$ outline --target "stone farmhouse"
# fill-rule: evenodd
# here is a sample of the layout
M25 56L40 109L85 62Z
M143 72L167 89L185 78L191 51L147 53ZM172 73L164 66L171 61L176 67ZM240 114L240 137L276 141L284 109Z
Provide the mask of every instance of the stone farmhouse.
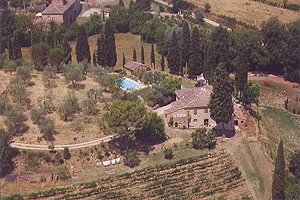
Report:
M75 21L77 17L80 13L82 7L79 0L52 0L52 1L49 5L42 13L42 20L47 22L52 21L57 22L55 23L66 25L64 26L69 26Z
M130 61L126 63L123 67L125 71L126 75L128 75L129 76L134 74L135 73L140 72L144 72L148 70L150 68L146 67L148 66L139 62L134 61Z
M183 128L181 127L190 128L210 128L223 129L223 124L217 124L210 116L210 110L208 107L211 95L213 89L212 86L206 85L205 86L185 89L178 90L175 92L176 96L176 101L172 102L169 108L165 110L164 114L168 124L176 128ZM243 115L239 107L234 106L234 113L230 122L224 124L224 129L231 131L235 129L235 125L239 125L245 123L246 119Z
M168 123L174 127L198 128L203 127L214 127L215 123L210 117L210 112L208 106L210 99L210 95L212 92L212 86L205 86L203 87L198 87L178 90L175 92L176 96L176 101L172 102L170 108L165 111L165 116Z

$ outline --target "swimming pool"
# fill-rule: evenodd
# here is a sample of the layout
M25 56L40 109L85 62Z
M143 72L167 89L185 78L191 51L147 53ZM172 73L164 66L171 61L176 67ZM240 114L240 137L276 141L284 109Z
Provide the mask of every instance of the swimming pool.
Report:
M121 84L120 85L122 89L127 91L138 90L144 88L145 86L135 81L128 78L125 78L121 80Z

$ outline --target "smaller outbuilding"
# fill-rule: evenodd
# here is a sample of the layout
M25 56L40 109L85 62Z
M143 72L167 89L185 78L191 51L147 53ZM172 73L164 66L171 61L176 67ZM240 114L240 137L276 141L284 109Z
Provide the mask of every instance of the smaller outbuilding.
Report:
M134 61L131 61L127 62L124 66L124 68L126 75L130 75L128 76L135 74L133 73L141 72L145 72L149 70L148 66L142 63Z

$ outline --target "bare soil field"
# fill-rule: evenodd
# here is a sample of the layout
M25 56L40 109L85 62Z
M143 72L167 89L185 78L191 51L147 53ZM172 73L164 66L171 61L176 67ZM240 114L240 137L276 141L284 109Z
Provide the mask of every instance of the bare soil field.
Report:
M281 22L287 23L295 20L300 17L300 12L293 11L285 9L267 5L262 3L252 1L244 0L225 0L221 1L217 0L210 0L209 2L211 6L211 13L218 15L222 15L235 18L239 21L241 21L253 26L260 27L262 22L266 21L271 17L278 17ZM201 0L188 0L188 2L192 3L197 6L203 8L207 1Z

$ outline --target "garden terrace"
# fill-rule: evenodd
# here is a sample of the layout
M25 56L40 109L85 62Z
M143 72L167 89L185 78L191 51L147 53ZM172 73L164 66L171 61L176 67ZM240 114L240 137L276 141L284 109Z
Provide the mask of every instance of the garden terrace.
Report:
M68 199L158 199L163 199L186 198L194 197L207 199L209 198L223 196L229 199L236 197L245 197L250 194L246 187L245 179L242 176L238 168L231 159L229 154L222 151L219 152L211 152L169 163L160 165L150 166L146 168L129 173L125 173L120 175L101 179L94 181L66 187L55 188L45 191L32 193L21 195L15 195L15 199L41 199L55 199L59 200ZM10 199L8 197L3 199Z

